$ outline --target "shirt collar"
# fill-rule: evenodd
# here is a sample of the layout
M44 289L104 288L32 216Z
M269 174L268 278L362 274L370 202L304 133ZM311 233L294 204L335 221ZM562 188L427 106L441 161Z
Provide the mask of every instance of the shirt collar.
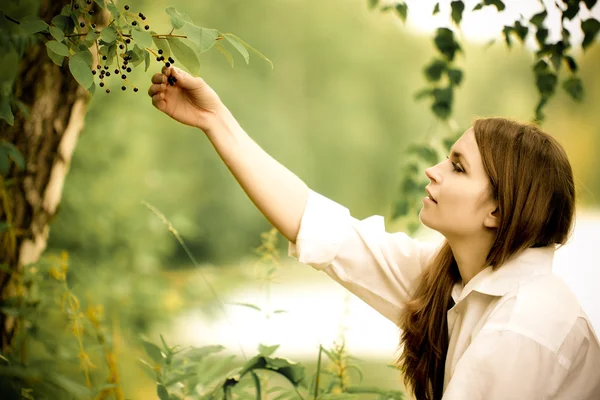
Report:
M490 265L481 271L464 286L461 282L455 284L452 291L452 297L456 305L472 291L474 291L493 296L503 296L520 283L536 275L551 273L553 260L556 247L553 244L545 247L531 248L526 249L507 261L495 271Z

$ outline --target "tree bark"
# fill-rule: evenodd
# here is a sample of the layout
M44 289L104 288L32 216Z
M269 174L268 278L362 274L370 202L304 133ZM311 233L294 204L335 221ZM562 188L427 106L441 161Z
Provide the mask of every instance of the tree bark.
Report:
M78 138L83 126L90 94L78 84L70 73L67 58L60 67L53 63L47 54L44 39L28 49L20 62L18 76L15 82L15 95L28 107L30 114L29 119L19 111L15 115L15 121L12 127L0 119L0 137L16 146L23 155L26 163L24 172L13 167L4 181L0 176L0 221L9 223L11 227L0 236L0 264L5 264L13 273L0 270L0 300L16 295L15 280L10 278L23 266L37 261L46 247L49 230L49 224L56 213L61 200L64 183ZM15 318L0 313L0 336L2 352L8 351L15 332ZM50 22L70 0L42 0L39 15L45 22ZM107 14L95 6L97 28L106 24Z

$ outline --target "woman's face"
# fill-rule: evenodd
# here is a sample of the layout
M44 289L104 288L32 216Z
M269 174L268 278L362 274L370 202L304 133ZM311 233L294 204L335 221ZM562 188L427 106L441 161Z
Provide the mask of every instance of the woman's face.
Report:
M430 181L426 189L433 199L425 196L419 218L424 225L439 232L448 239L472 237L497 226L496 213L497 202L492 199L489 187L489 178L484 169L473 128L469 128L453 146L447 160L429 168L425 172Z

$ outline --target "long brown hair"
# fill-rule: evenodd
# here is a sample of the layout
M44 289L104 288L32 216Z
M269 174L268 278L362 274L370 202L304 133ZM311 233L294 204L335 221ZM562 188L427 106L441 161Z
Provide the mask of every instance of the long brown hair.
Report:
M491 265L495 271L510 258L525 249L565 243L571 233L575 203L575 191L572 170L564 149L553 137L542 131L536 125L520 123L501 118L475 119L473 126L475 136L485 170L490 180L490 194L498 203L499 224L493 244L487 256L486 265ZM445 363L448 344L447 312L451 305L451 292L453 285L461 279L455 259L449 244L446 240L441 248L425 270L398 323L402 332L400 338L402 353L397 362L403 373L406 386L411 389L418 400L440 400L443 392Z

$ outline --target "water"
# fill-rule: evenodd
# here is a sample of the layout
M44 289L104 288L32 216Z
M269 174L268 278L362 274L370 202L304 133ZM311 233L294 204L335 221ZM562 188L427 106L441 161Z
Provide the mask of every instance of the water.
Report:
M254 310L238 306L226 305L230 321L223 317L212 320L205 318L199 313L190 313L179 318L173 328L172 340L176 343L195 345L221 344L233 352L239 352L240 343L246 354L255 354L258 343L281 344L278 354L295 359L316 357L320 343L329 347L343 332L349 352L357 357L395 360L399 332L396 326L332 280L324 273L291 260L281 269L280 284L272 285L270 298L274 309L285 309L288 313L278 314L267 320ZM579 211L575 231L569 243L557 251L555 257L554 272L565 280L575 294L592 322L596 332L600 334L600 263L596 251L600 250L600 209ZM251 303L266 307L265 291L255 285L249 285L223 301Z

